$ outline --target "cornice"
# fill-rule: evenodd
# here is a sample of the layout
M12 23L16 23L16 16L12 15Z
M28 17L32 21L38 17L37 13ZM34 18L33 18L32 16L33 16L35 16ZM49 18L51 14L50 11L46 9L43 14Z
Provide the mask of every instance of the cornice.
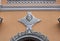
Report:
M19 10L60 10L60 5L56 6L8 6L0 5L0 11L7 11L14 10L12 11Z

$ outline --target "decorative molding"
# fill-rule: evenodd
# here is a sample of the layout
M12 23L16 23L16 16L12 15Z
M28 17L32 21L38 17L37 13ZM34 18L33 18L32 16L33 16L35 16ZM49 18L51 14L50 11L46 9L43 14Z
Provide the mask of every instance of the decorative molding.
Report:
M27 36L27 38L32 37L30 38L35 38L35 40L38 39L37 41L39 40L40 41L49 41L47 37L44 35L40 33L36 32L32 32L30 33L26 32L23 32L19 33L13 37L12 37L10 41L19 41L17 40L22 41L22 39L25 40L22 38L26 38Z
M56 0L7 0L7 3L10 4L36 4L34 3L39 4L52 4L56 2Z
M57 1L9 1L6 3L11 4L53 4Z
M1 4L0 8L1 6L0 11L9 11L14 10L12 11L19 10L60 10L60 5L56 6L2 6Z
M24 32L19 33L13 37L12 37L10 41L24 41L29 40L27 41L31 40L34 41L32 40L37 41L49 41L47 37L39 32L40 33L36 32L33 32L32 30L32 26L36 23L40 21L40 19L35 18L32 14L31 12L27 12L27 14L24 18L17 20L20 22L24 24L28 29Z
M56 0L38 0L37 2L36 0L33 0L34 1L30 0L31 1L23 0L23 1L22 0L7 0L8 3L7 3L8 5L3 5L3 4L0 4L0 11L11 11L12 10L12 11L15 11L15 10L59 10L60 11L60 4L55 4L54 6L53 3L55 3L56 2ZM45 3L48 4L47 6L11 6L12 4L17 4L18 5L18 4L25 4L26 5L26 4L35 4L36 3L36 4L45 4ZM53 6L49 6L49 4ZM2 2L1 0L0 1ZM27 3L25 4L25 3ZM52 3L52 4L51 3Z
M17 20L20 22L24 24L27 28L26 32L27 31L30 33L32 29L32 26L41 20L33 16L31 12L27 12L27 14L24 18Z

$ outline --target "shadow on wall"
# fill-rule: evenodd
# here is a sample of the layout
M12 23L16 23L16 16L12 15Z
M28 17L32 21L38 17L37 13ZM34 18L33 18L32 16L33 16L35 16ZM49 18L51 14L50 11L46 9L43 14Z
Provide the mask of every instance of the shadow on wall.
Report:
M1 30L3 18L0 17L0 28Z
M60 23L57 24L58 28L59 30L60 28Z
M58 18L59 23L58 23L57 27L58 25L58 29L60 29L60 18Z

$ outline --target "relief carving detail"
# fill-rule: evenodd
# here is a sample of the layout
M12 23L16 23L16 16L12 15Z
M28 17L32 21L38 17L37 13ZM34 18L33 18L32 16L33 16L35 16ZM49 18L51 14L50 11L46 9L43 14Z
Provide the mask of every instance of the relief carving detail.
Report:
M27 27L25 28L27 28L25 32L18 33L18 34L13 37L12 37L10 41L49 41L47 37L39 32L36 32L32 31L32 26L38 22L41 21L41 20L33 16L31 12L27 12L27 14L24 18L17 20L22 23Z

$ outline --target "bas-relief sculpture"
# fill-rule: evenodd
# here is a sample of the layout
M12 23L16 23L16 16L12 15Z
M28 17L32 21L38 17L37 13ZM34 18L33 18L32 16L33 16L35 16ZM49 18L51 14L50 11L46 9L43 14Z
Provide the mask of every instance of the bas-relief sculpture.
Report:
M24 18L17 20L22 23L26 26L26 31L24 32L19 33L13 37L12 37L10 41L49 41L46 36L42 34L39 32L35 32L32 30L32 26L38 22L41 21L41 20L33 16L31 12L27 12L27 14Z

